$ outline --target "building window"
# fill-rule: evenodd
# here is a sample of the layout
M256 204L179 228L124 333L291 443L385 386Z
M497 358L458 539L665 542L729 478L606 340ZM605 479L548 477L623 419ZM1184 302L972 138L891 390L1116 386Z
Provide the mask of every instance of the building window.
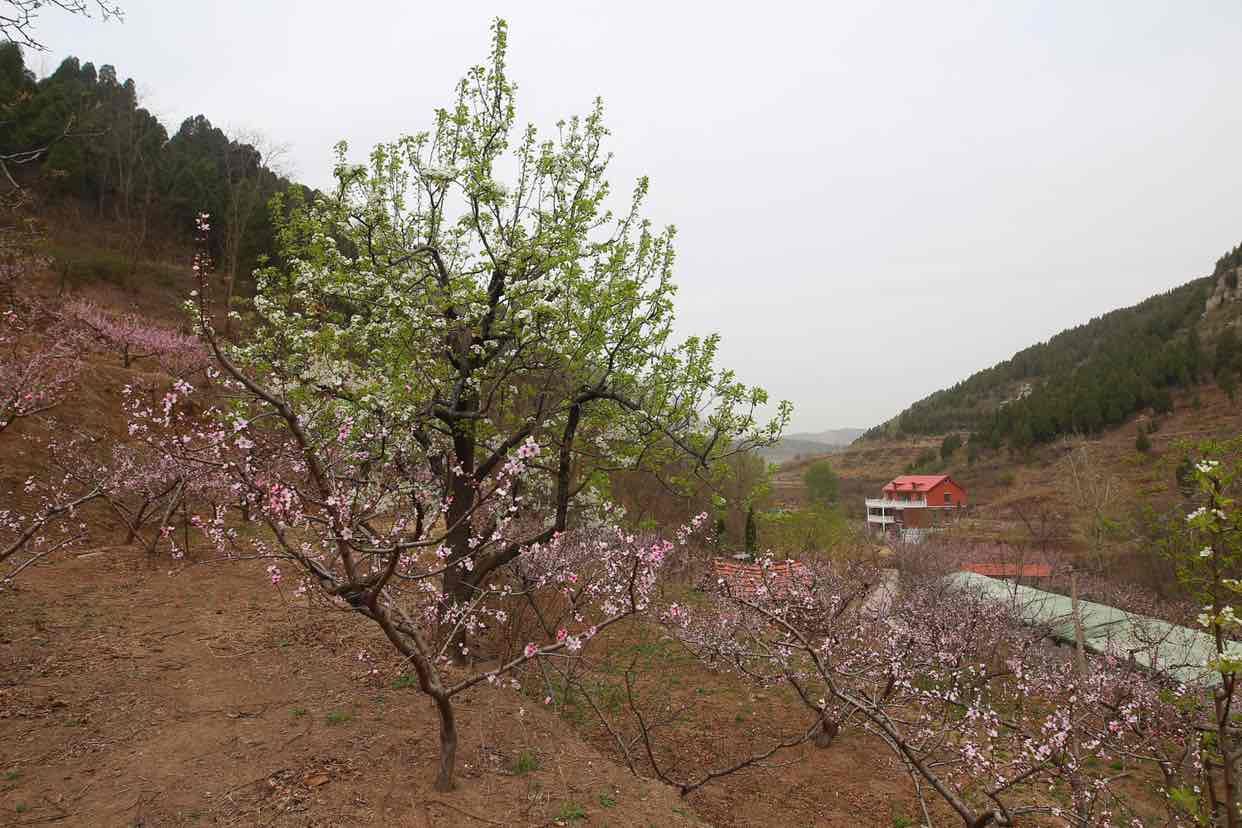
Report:
M952 502L952 493L947 491L944 494L944 503L948 504Z

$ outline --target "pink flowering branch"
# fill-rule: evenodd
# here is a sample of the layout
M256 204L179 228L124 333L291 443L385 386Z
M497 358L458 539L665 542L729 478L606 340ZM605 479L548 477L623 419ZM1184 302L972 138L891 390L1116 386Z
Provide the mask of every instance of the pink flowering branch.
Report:
M43 263L32 253L34 236L12 231L0 232L0 328L0 436L7 444L14 440L29 442L44 464L40 474L27 478L0 508L0 564L27 554L28 558L7 574L6 584L31 565L85 536L79 514L82 507L102 496L111 482L106 469L92 459L88 441L65 436L63 427L46 421L55 408L63 403L78 377L83 342L71 326L65 324L62 315L28 296L25 291L33 271ZM15 423L28 419L30 428L9 430Z
M765 576L758 585L720 582L714 605L696 613L675 605L665 612L666 627L705 662L764 684L786 684L794 689L823 735L816 744L827 747L842 727L858 727L883 741L908 770L920 799L926 789L950 807L966 826L1014 825L1020 816L1046 812L1075 825L1108 823L1133 814L1114 782L1120 774L1098 769L1110 760L1155 761L1172 788L1196 772L1191 756L1197 736L1193 721L1168 694L1177 691L1157 674L1142 674L1130 660L1110 656L1091 659L1084 671L1050 653L1044 639L1050 631L1025 624L1023 608L955 588L940 577L920 579L908 571L899 591L880 603L869 597L884 579L866 567L810 565L800 577ZM1072 805L1063 809L1040 792L1063 789ZM1170 814L1178 807L1170 796Z
M0 310L0 434L18 420L46 413L61 403L75 382L80 364L80 342L48 315L31 308ZM37 333L39 326L48 329L46 334Z
M11 506L0 509L0 563L25 556L27 560L9 573L6 580L11 580L34 562L87 537L87 527L83 513L85 507L107 495L118 483L107 463L94 458L95 442L85 435L60 436L53 432L52 436L40 439L33 435L23 436L37 447L45 463L45 473L39 478L31 476L22 483L20 494L14 493Z
M120 356L123 367L130 368L136 360L154 359L163 371L175 377L185 378L205 368L211 363L199 339L158 324L152 320L134 313L114 313L88 301L79 299L69 304L66 309L67 317L85 327L93 336L95 340Z

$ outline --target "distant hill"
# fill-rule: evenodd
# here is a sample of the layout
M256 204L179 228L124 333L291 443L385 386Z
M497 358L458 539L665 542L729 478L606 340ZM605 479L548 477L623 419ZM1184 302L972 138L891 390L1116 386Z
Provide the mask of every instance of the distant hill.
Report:
M1212 381L1229 390L1242 372L1242 351L1238 343L1239 318L1242 314L1238 283L1242 270L1241 245L1218 260L1213 273L1131 306L1107 313L1016 353L1013 357L919 401L889 421L868 431L864 439L969 432L983 447L995 449L1003 445L1023 449L1068 434L1095 434L1124 422L1133 414L1151 408L1157 415L1172 410L1172 393Z
M856 428L841 428L837 429L830 429L815 433L797 433L786 436L792 439L803 440L834 446L847 446L864 433L866 429Z
M770 462L781 463L798 458L833 453L843 449L864 433L864 429L854 428L842 428L813 433L796 433L786 435L774 445L759 450L759 454Z

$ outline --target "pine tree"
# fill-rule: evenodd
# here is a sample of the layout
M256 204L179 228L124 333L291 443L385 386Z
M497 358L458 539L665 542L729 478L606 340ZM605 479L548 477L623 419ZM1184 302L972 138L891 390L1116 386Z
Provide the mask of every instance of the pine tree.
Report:
M941 459L947 462L961 446L961 437L956 433L951 433L944 438L940 450Z
M757 545L757 528L755 520L754 509L753 505L748 507L746 519L744 537L746 554L750 557L754 556Z
M1218 375L1217 380L1219 385L1231 402L1235 400L1237 389L1237 377L1231 366L1222 370Z
M1239 344L1237 334L1233 327L1226 327L1219 337L1217 341L1214 357L1214 374L1219 378L1224 373L1234 367L1239 360Z
M1201 343L1196 323L1191 323L1188 336L1187 353L1188 368L1192 380L1196 383L1201 382L1204 357Z

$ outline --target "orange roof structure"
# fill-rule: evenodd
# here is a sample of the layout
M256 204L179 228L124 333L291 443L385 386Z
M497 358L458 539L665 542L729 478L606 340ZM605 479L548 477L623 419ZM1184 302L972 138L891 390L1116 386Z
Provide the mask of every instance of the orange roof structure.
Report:
M901 491L924 492L929 491L942 482L949 479L949 475L943 474L939 475L902 475L895 478L889 483L883 487L883 491Z
M974 563L963 566L963 570L986 577L999 578L1023 577L1038 578L1050 577L1052 573L1052 567L1047 564L1019 564L997 563Z
M752 597L758 595L765 586L770 590L789 586L796 581L801 581L803 585L810 584L811 573L804 564L791 560L775 562L767 566L737 562L718 558L712 560L713 575L719 581L723 581L732 593L740 597Z

